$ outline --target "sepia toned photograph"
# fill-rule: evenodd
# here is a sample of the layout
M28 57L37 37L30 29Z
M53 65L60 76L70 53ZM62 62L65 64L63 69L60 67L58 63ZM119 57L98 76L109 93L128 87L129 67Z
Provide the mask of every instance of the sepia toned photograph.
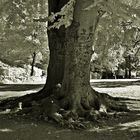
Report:
M0 0L0 140L140 140L140 0Z

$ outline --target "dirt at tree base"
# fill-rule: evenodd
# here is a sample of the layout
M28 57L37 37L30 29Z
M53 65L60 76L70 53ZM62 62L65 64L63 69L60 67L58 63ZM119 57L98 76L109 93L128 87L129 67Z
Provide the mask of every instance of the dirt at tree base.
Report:
M67 98L65 98L59 99L59 97L56 93L58 92L56 92L47 97L42 99L38 94L32 94L14 99L9 99L3 101L6 101L6 103L1 102L0 105L6 109L0 113L0 114L7 113L7 109L11 115L11 113L14 113L15 115L16 111L18 115L22 115L26 116L30 115L37 119L44 120L52 120L56 122L63 127L65 127L73 129L85 129L90 128L91 124L91 122L95 123L93 126L97 123L101 123L102 124L103 119L109 119L118 116L118 113L108 113L106 107L106 102L109 106L111 103L111 106L113 110L117 108L117 112L120 111L128 111L125 104L121 102L121 105L115 103L119 101L116 101L110 96L106 94L101 94L93 90L94 95L89 97L86 102L82 102L85 104L83 107L87 107L82 109L82 103L81 103L77 105L81 105L80 108L76 108L80 106L73 107L72 109L68 107L71 105L71 98L67 100ZM103 102L105 102L105 104L103 104L103 111L100 111ZM99 106L96 110L96 103L98 100L97 107L99 103ZM95 98L97 94L98 95L96 101ZM21 107L19 108L18 104L21 104ZM67 110L66 106L68 106ZM38 101L38 96L39 98L39 100ZM65 103L62 102L65 101ZM92 104L90 103L93 102Z
M140 136L140 111L132 111L119 116L115 118L115 117L111 119L105 119L101 121L99 125L96 124L96 125L89 129L85 130L73 130L60 127L58 125L51 123L33 119L32 117L23 116L19 116L13 115L15 116L7 115L0 115L0 139L3 140L54 140L58 139L63 140L73 140L77 139L82 140L111 140L139 140Z

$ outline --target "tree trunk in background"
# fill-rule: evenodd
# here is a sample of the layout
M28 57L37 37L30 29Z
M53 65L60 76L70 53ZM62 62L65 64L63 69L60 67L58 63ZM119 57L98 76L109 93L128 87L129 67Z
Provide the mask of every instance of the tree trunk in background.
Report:
M49 45L50 55L49 64L47 72L48 75L45 86L44 87L40 92L46 93L48 91L55 87L58 83L62 83L64 73L65 53L65 49L64 45L65 41L65 35L66 29L63 27L59 28L61 29L52 29L48 31L48 35ZM49 15L53 12L55 13L59 11L69 0L58 0L60 1L52 0L48 0L49 6ZM50 26L53 23L49 23Z
M128 67L128 61L126 56L125 59L125 77L127 80L128 76L128 69L127 71Z
M128 76L128 71L126 66L125 71L125 77L127 80Z
M128 78L129 77L130 80L131 78L131 56L129 54L128 59L128 64L129 74Z
M34 52L32 56L31 71L30 76L33 76L34 74L34 68L36 60L36 52Z
M127 78L131 79L131 56L129 54L126 58L125 56L125 78Z

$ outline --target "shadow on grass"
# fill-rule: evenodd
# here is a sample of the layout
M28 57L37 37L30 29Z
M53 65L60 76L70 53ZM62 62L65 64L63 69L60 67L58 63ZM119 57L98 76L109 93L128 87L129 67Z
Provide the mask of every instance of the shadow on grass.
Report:
M89 132L98 133L99 135L102 134L106 134L104 135L104 139L106 139L105 137L112 138L114 139L112 140L115 140L119 138L122 140L131 140L131 139L135 140L139 140L140 138L140 111L132 111L128 113L127 112L124 116L124 114L115 120L112 121L111 119L106 122L106 125L102 126L104 127L98 128L94 128L89 130Z
M43 86L43 84L37 84L33 85L29 84L0 84L0 91L24 91L36 89L44 87Z
M99 82L92 82L91 85L92 86L100 88L106 88L119 87L125 87L131 85L140 85L140 80L136 81L112 81L114 82L110 81L102 82L103 81Z

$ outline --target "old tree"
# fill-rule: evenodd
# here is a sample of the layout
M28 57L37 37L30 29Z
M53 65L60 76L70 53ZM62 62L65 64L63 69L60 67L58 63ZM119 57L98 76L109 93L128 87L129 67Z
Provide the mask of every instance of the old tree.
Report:
M112 21L116 17L119 21L124 20L126 21L132 19L129 14L129 12L139 18L139 9L135 5L131 7L133 3L131 0L128 5L124 2L108 0L48 0L49 17L40 17L33 20L36 22L44 22L48 21L48 37L49 43L50 57L48 69L48 74L46 83L43 89L37 93L32 94L21 97L13 100L1 102L2 106L14 108L14 106L17 106L17 103L22 102L23 108L21 112L28 113L32 110L32 112L36 112L37 116L41 116L50 118L62 124L69 123L73 123L72 127L77 127L77 120L82 117L82 118L90 120L95 120L106 114L109 111L115 110L120 111L128 111L127 107L124 104L120 103L118 99L110 96L106 94L99 93L92 88L90 84L90 62L91 56L93 52L93 48L92 48L95 43L96 30L100 21L100 18L105 17L109 17ZM112 16L113 14L113 18L110 18Z

